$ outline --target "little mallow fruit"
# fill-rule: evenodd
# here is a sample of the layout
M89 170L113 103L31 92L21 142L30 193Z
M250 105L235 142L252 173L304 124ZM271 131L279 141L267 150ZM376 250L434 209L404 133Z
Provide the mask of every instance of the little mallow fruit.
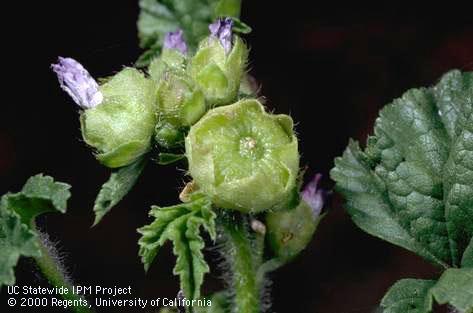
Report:
M125 68L101 86L95 81L80 63L70 58L59 58L58 63L51 66L57 75L62 88L66 91L81 108L80 117L82 133L85 142L96 150L96 158L104 165L113 168L121 167L132 163L149 150L156 122L155 105L155 85L140 72L132 68Z
M290 261L296 256L309 244L318 225L322 217L321 213L325 200L325 190L321 189L319 185L321 178L321 174L316 174L314 178L307 184L301 193L299 205L291 209L269 212L266 215L266 225L268 237L268 242L275 256L281 260Z
M275 115L265 112L263 105L255 99L248 99L226 106L218 107L211 110L195 124L191 128L185 140L186 155L189 163L189 172L198 188L211 197L214 204L222 208L255 213L267 210L274 210L284 207L296 187L296 178L298 174L299 164L298 142L293 130L293 121L288 115Z

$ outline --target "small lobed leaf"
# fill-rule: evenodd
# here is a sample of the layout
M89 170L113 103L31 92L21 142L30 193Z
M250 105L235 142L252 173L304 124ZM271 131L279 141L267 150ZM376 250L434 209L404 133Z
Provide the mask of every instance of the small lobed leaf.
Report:
M366 232L412 251L443 268L459 265L461 257L473 235L473 126L473 73L462 73L458 71L451 71L444 76L437 85L431 88L413 89L383 108L375 124L374 135L369 138L364 152L354 141L350 143L343 156L335 160L335 167L331 172L331 177L337 182L336 188L346 197L346 207L355 223Z
M41 255L39 246L37 242L37 235L26 225L22 223L18 214L8 209L6 204L5 195L2 199L2 204L0 207L0 250L2 251L0 254L0 287L3 285L13 285L15 282L15 276L13 270L17 263L20 256L33 257L37 257Z
M28 179L22 190L14 194L9 193L2 196L0 207L0 252L0 287L5 284L12 285L15 281L14 271L13 270L21 256L32 257L39 257L41 253L36 232L32 225L35 217L40 214L48 212L58 211L62 213L66 212L67 201L70 196L70 186L64 183L54 181L53 178L39 174Z
M383 313L427 313L431 311L432 307L432 299L429 294L431 288L436 282L432 280L410 279L402 279L394 284L389 290L383 298L380 305L384 308Z
M98 224L101 220L133 187L141 174L147 162L147 157L143 157L131 164L121 168L112 173L109 179L102 187L95 201L94 207L95 217L94 226Z
M439 304L449 304L466 313L473 313L473 268L450 268L445 271L435 285L431 290L431 294Z
M202 250L206 244L200 234L201 225L209 234L214 241L216 237L215 222L216 214L212 211L210 199L203 195L199 194L192 194L189 202L169 207L152 207L150 214L154 219L152 223L137 230L142 236L139 241L139 254L147 271L154 260L159 250L167 240L172 241L173 245L173 253L177 256L176 264L173 271L175 275L179 275L182 289L187 299L198 299L200 296L200 288L203 282L204 275L209 272L209 268L204 258Z

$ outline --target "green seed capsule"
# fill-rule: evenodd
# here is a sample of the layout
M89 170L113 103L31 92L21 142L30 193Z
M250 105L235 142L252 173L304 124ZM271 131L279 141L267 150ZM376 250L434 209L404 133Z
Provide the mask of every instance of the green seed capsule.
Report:
M296 256L309 244L318 224L320 220L320 216L314 216L312 208L303 200L301 200L298 206L290 210L284 210L273 212L269 212L266 217L266 226L270 245L274 254L279 258L283 260L290 260Z
M189 66L189 72L191 76L202 90L209 105L214 106L222 105L230 103L236 99L240 85L241 79L246 67L248 52L247 48L243 42L238 36L234 35L233 44L230 51L227 53L217 37L209 36L201 42L195 55L191 60Z
M142 73L132 68L126 68L100 87L100 90L104 97L103 102L93 108L87 109L81 113L81 122L82 134L85 142L97 150L96 158L106 166L113 168L124 166L131 163L149 150L156 122L155 105L155 86L152 81L146 79Z
M251 99L240 101L231 105L212 109L198 122L191 128L185 142L190 174L199 188L213 198L214 203L221 208L232 209L244 212L256 212L283 207L295 187L299 164L298 143L293 131L293 121L288 115L274 115L266 113L263 106L256 100Z

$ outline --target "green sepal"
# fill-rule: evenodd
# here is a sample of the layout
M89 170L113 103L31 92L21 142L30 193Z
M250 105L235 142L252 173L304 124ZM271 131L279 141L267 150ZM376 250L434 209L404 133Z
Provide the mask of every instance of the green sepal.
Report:
M248 53L248 49L239 36L234 35L232 48L228 54L225 51L219 40L213 36L209 36L202 40L196 53L191 59L188 66L188 70L190 75L204 93L208 105L213 106L225 105L230 103L236 99L239 90L242 77L246 70Z
M202 92L184 71L167 69L163 74L158 83L157 92L157 108L159 124L171 124L177 128L188 127L198 121L205 113L207 108L204 96Z
M161 165L168 165L179 161L186 158L185 154L164 153L159 153L157 163Z
M133 187L141 174L148 160L148 159L145 155L133 163L124 167L122 167L113 172L107 182L103 184L99 193L96 198L94 206L95 218L93 226L97 225L101 220Z
M165 49L160 55L151 62L148 68L148 72L150 76L150 78L156 82L159 82L167 70L174 70L176 71L185 70L187 62L187 57L179 51L175 49Z
M173 241L173 251L177 258L176 264L174 268L174 274L179 275L181 284L181 289L187 299L198 299L200 296L200 289L203 282L204 275L209 272L209 267L204 258L202 251L205 245L204 239L200 236L200 227L203 227L209 234L212 240L216 239L215 219L217 215L213 212L211 202L209 198L199 193L191 194L191 201L177 205L168 207L152 207L150 214L154 219L152 223L137 230L142 236L139 241L139 254L147 271L155 258L159 250L167 240Z
M9 193L2 196L0 206L0 251L0 287L5 284L12 285L16 282L13 270L21 256L32 257L41 257L41 252L38 236L32 225L35 218L39 215L48 212L58 212L65 213L67 205L67 201L70 196L70 186L64 183L54 182L53 178L39 174L28 179L28 180L19 193Z

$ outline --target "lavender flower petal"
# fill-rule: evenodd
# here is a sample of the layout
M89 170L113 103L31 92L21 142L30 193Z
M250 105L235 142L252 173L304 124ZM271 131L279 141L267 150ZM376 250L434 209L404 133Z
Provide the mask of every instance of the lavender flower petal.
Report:
M218 19L215 23L209 25L209 29L212 37L218 38L224 49L227 54L231 51L232 47L232 34L233 20L230 18L226 18L222 19Z
M307 184L301 193L302 198L312 209L313 215L316 219L320 214L325 202L325 191L318 186L322 176L321 174L316 174L312 180Z
M176 30L178 31L172 32L168 32L165 37L163 47L166 49L176 49L182 53L183 54L187 54L187 52L188 48L183 36L183 31L180 29Z
M82 108L87 109L92 108L100 104L103 100L103 96L99 89L98 83L94 80L86 69L77 61L71 58L58 57L58 64L52 64L51 68L57 75L61 88L69 94L76 103Z

